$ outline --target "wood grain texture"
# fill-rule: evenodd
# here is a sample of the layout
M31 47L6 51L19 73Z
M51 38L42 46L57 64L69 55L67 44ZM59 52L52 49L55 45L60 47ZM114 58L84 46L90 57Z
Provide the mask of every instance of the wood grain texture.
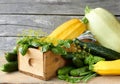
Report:
M49 15L45 16L47 15L0 15L0 37L2 37L3 35L3 37L7 36L8 37L12 36L14 37L19 36L17 35L23 33L24 30L31 30L29 29L40 30L40 29L44 32L48 33L48 34L52 32L56 27L60 25L66 21L71 19L72 18L80 18L80 19L84 16L61 16L53 15L55 16ZM120 19L120 17L116 17L119 19Z
M48 34L53 30L59 25L72 18L82 18L82 16L59 16L55 15L57 16L46 15L48 16L44 15L1 15L0 18L0 36L17 36L17 34L20 34L24 31L22 30L27 30L32 29L37 30L42 29L43 31L48 33Z
M14 36L14 37L19 35L17 34L22 34L24 30L28 30L32 29L35 30L39 30L41 29L42 31L47 33L48 34L53 31L56 27L60 25L66 21L71 19L72 18L80 18L80 19L84 16L61 16L53 15L55 16L47 15L48 16L44 15L1 15L0 18L0 34L1 38L3 35L3 37L8 36L6 37ZM117 18L120 19L120 17Z
M8 52L13 50L13 49L16 45L16 39L19 37L0 37L0 57L5 55L3 54L6 52Z
M98 1L94 0L0 0L0 14L60 14L64 15L62 14L73 15L83 15L84 13L84 9L86 5L91 7L92 8L98 7L102 7L109 10L110 11L115 15L116 15L120 14L120 7L119 3L120 5L120 0L96 0Z

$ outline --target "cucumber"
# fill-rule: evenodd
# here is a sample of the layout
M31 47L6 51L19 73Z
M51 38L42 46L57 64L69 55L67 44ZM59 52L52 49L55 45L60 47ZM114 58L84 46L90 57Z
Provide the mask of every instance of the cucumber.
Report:
M1 70L5 72L13 72L18 70L18 62L16 61L12 62L9 62L1 66L0 69Z
M5 58L8 62L17 61L17 54L14 52L8 52L6 53L5 54Z
M106 59L111 60L120 59L120 53L117 52L111 49L105 47L101 45L91 42L83 42L77 39L75 41L74 39L75 45L76 43L78 47L79 46L86 51L92 54L93 55L100 56Z
M88 66L85 66L80 68L74 69L73 68L70 72L70 75L72 76L76 76L74 77L79 76L80 76L81 73L84 73L89 71L89 70Z
M79 68L80 67L84 66L84 62L80 59L78 59L80 58L76 56L74 57L73 57L72 61L75 66Z
M58 70L58 75L64 75L69 74L69 72L73 69L75 69L71 66L65 66L59 69Z

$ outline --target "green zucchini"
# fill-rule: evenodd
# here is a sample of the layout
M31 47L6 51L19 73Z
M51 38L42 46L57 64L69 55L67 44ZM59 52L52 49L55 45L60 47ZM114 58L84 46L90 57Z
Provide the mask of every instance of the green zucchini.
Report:
M19 70L18 69L18 62L16 61L12 62L9 62L1 66L0 69L1 70L5 72L11 72Z
M8 52L6 53L5 54L5 58L8 62L17 61L17 54L14 52Z
M76 43L78 47L79 46L86 51L92 54L93 55L100 56L107 59L112 60L116 59L120 59L120 53L117 52L111 49L105 47L101 45L91 42L83 42L77 39L75 41L74 39L75 45Z

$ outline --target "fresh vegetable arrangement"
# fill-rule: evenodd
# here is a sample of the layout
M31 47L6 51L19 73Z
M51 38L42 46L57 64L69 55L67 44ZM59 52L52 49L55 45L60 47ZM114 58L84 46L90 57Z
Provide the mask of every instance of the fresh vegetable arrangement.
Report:
M59 79L74 83L81 82L86 82L90 79L96 76L101 75L120 75L120 64L119 66L120 60L120 46L119 48L120 42L120 38L119 40L120 34L120 24L112 14L106 10L102 8L91 9L87 7L86 6L85 12L85 16L82 20L76 19L72 19L64 23L56 28L50 35L42 37L37 36L37 37L32 36L26 37L24 37L17 42L16 50L14 48L13 52L9 52L5 54L5 57L8 62L9 63L4 64L1 68L2 71L9 72L17 71L18 70L17 57L17 52L19 52L24 56L29 48L34 48L39 49L43 52L52 51L53 53L61 55L64 59L68 60L68 59L72 62L67 65L57 70L57 76ZM91 36L90 38L86 37L88 38L79 39L78 36L80 36L89 30L92 33L95 40L91 42ZM68 51L67 49L73 48L72 49L72 51ZM75 46L71 47L71 45Z

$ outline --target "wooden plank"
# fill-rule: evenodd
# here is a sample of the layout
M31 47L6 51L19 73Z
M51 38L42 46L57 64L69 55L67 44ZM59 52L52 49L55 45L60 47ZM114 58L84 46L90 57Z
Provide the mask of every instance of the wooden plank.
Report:
M0 42L1 40L0 45L0 57L5 55L4 54L4 53L10 51L14 50L13 49L16 45L16 41L17 37L0 37Z
M43 31L48 33L48 34L53 31L56 27L68 20L72 18L81 18L84 16L59 16L55 15L57 16L46 15L48 16L44 15L1 15L0 18L0 34L1 38L3 36L10 36L8 37L13 36L18 36L16 35L20 34L25 30L33 29L36 30L41 30L39 29L43 30ZM119 19L120 19L120 17L116 17Z
M36 30L42 29L43 31L48 33L48 34L52 31L58 26L68 20L72 18L83 18L80 16L56 16L46 15L48 16L44 15L1 15L0 18L1 18L0 21L0 36L18 36L16 35L20 34L25 30L33 29Z
M98 1L94 0L0 0L0 14L60 14L77 15L83 15L84 13L84 9L86 5L91 7L92 8L98 7L102 7L109 10L110 11L114 14L116 15L120 14L120 0L108 0L110 1L104 0L96 0Z

